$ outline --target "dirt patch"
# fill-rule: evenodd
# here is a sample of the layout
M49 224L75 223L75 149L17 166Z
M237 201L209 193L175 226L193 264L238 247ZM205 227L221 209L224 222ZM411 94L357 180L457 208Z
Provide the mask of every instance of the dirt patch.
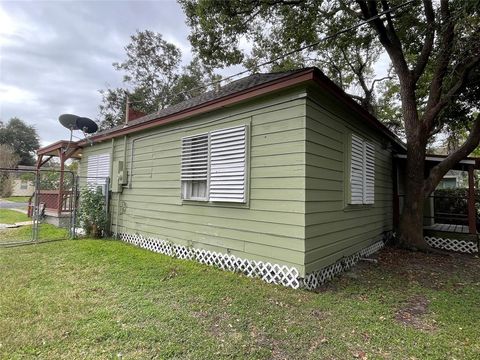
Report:
M421 295L410 298L406 304L396 312L395 319L398 322L404 325L413 327L420 330L431 331L435 330L435 326L431 323L426 320L425 316L428 312L428 308L429 302L427 298Z
M326 320L331 314L329 312L316 309L315 309L311 311L311 315L315 320L320 321Z
M466 281L478 281L480 278L480 261L478 257L473 255L453 253L450 255L432 254L428 254L420 252L415 252L387 247L378 253L378 266L384 269L386 273L391 272L399 274L403 277L410 283L416 283L425 287L437 290L445 287L446 283L450 280L452 274Z

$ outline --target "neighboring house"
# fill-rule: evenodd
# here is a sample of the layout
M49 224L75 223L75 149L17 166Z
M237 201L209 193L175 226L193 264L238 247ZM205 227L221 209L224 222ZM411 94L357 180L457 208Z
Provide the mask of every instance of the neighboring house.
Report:
M12 179L12 192L11 196L17 196L28 197L32 196L35 190L34 177L30 171L35 171L35 167L20 165L17 167L20 171L15 174Z
M464 177L461 171L452 170L448 172L447 173L438 184L437 189L455 189L463 186L462 185L467 181L464 181Z
M382 124L355 102L315 67L283 73L256 74L233 82L219 89L94 135L91 139L93 146L85 141L75 143L82 149L80 174L92 184L103 184L97 179L108 176L111 180L110 217L111 231L123 240L160 252L207 263L261 277L267 281L294 287L304 286L310 289L351 265L361 257L378 250L393 232L394 208L393 154L405 154L405 145Z
M12 189L12 195L10 196L16 196L29 197L33 195L35 189L34 182L30 180L17 178L13 180Z

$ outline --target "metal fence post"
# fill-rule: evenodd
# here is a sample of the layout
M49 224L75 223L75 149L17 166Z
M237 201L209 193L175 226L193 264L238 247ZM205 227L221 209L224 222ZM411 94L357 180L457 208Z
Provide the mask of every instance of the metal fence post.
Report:
M110 190L110 179L108 176L105 180L105 217L106 217L109 230L110 232L110 223L109 210ZM105 233L103 235L105 238Z
M79 176L74 174L73 198L73 203L72 215L71 220L72 224L71 228L72 234L71 236L73 240L77 238L76 233L77 209L79 204Z
M34 202L34 208L32 214L33 221L32 224L32 241L34 242L38 242L39 225L40 207L40 201L41 173L38 169L35 173L35 188L34 195L35 193Z

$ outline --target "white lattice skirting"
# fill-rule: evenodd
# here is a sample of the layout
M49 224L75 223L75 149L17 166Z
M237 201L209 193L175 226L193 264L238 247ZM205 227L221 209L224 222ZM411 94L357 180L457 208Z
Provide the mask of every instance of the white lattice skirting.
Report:
M152 238L146 238L141 235L119 234L120 239L131 244L170 256L182 259L195 260L201 263L217 267L224 270L237 271L245 274L250 277L258 277L267 282L282 285L296 289L300 287L299 271L294 267L290 267L266 262L242 259L233 255L218 253L207 250L188 247L170 243L165 241Z
M454 239L433 237L429 236L425 236L425 241L432 247L452 251L464 253L476 253L479 251L477 243Z
M346 257L335 263L320 270L307 274L303 281L303 286L307 289L311 290L316 288L327 281L331 279L338 274L343 272L349 269L357 263L361 258L366 257L376 252L381 249L384 245L384 241L379 241L375 243L350 256Z
M153 238L147 238L141 235L120 233L118 237L123 241L156 252L182 259L195 260L201 263L217 267L224 270L240 272L250 277L257 277L268 283L278 284L296 289L302 287L309 289L313 289L345 270L348 269L358 262L360 258L367 256L379 250L384 245L384 241L379 241L355 254L344 258L332 265L309 274L303 279L299 277L299 272L295 267L291 267L265 262L239 258L233 255L225 254L202 249L198 249L170 243L166 241Z

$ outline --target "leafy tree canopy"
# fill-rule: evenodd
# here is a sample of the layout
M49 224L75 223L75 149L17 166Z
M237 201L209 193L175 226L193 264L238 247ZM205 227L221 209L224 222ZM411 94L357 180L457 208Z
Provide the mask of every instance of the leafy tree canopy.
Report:
M372 113L376 113L375 86L387 77L374 79L373 66L381 54L381 46L375 40L376 33L366 26L357 29L355 37L350 33L341 34L326 41L320 40L356 24L358 19L347 12L343 11L343 7L338 1L282 1L260 0L256 1L234 0L229 1L215 0L178 0L187 15L187 23L193 30L189 38L193 47L203 62L211 66L220 67L241 64L252 70L258 70L259 64L273 60L286 53L313 43L319 44L273 62L267 67L267 71L282 71L301 67L316 66L322 69L325 74L345 90L363 106ZM253 45L245 47L246 42Z
M162 35L152 31L146 30L136 32L131 38L131 42L125 47L126 59L122 62L112 64L115 69L124 73L123 82L126 87L101 90L102 102L100 106L101 128L109 128L122 123L125 119L127 92L129 97L129 105L133 110L145 113L151 113L189 98L196 96L202 92L207 83L211 82L215 77L212 71L201 63L199 59L195 58L186 66L181 66L182 56L179 48L163 39Z
M6 124L0 121L0 144L9 145L15 152L19 156L19 165L35 165L35 160L34 155L36 150L40 147L39 138L36 129L32 126L27 124L21 119L14 117L9 120Z

